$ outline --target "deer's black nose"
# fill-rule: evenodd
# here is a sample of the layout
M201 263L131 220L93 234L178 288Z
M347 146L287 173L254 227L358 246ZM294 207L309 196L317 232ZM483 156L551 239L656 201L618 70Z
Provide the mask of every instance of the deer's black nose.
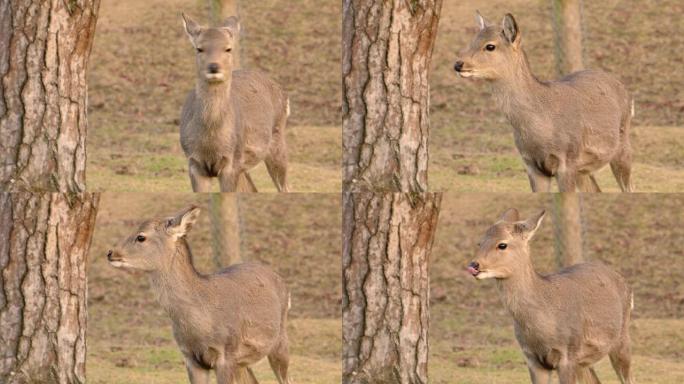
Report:
M467 266L470 268L474 269L475 271L479 271L479 263L474 261Z
M457 61L454 66L454 68L456 72L460 72L462 70L464 63L463 61Z
M111 250L109 250L107 254L107 258L109 261L113 261L112 260L113 251Z
M218 64L214 63L212 63L208 65L208 69L210 73L215 74L219 72L219 68Z

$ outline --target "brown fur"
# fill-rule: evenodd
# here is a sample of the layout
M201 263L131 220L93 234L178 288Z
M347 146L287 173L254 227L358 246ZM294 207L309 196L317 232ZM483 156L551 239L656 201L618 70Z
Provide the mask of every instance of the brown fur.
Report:
M210 371L215 370L218 384L239 383L257 383L249 366L267 357L280 384L290 384L288 375L289 345L286 329L287 316L289 308L289 296L286 284L271 268L258 263L246 263L234 265L210 275L201 275L194 268L192 257L185 235L199 214L199 209L191 207L173 217L163 220L153 220L145 222L130 236L119 243L108 255L109 262L115 267L145 271L149 274L152 286L160 303L172 320L174 337L185 359L191 384L208 384Z
M491 25L478 13L480 30L470 44L459 56L456 69L460 76L485 79L492 85L494 97L513 127L516 146L523 159L533 191L549 191L553 176L557 179L560 191L601 191L592 174L609 164L621 189L625 191L632 191L631 176L631 161L632 151L629 136L631 113L630 97L624 86L615 76L601 71L587 70L573 73L556 81L539 81L532 73L525 53L521 45L522 36L512 15L507 14L500 26ZM487 45L494 46L494 50L488 50Z
M187 35L196 50L197 78L195 89L190 92L183 107L180 126L181 145L189 163L189 172L194 192L209 192L211 178L218 176L222 193L236 191L239 179L253 187L247 172L263 160L278 191L287 192L289 188L287 182L287 151L285 139L285 128L289 112L289 102L287 96L280 86L262 73L244 70L233 71L232 45L239 32L239 25L235 17L230 18L219 28L203 28L184 15L183 19Z
M521 222L516 209L510 209L504 213L502 219L489 228L481 242L477 257L469 266L469 271L478 279L495 278L503 304L513 318L516 338L525 356L533 384L548 384L552 371L557 371L561 384L573 384L580 380L586 383L601 383L591 367L608 354L622 384L634 384L630 371L630 346L629 327L632 305L632 293L623 277L613 270L598 262L577 264L550 275L540 275L534 270L529 252L528 243L541 223L544 213ZM506 244L505 249L500 249L500 244Z

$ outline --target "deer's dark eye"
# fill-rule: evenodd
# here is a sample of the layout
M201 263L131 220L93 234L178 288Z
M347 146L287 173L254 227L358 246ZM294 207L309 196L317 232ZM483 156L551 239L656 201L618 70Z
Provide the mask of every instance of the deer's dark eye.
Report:
M494 51L496 48L496 46L492 44L487 44L485 47L486 50L489 51Z
M231 48L227 48L225 51L225 52L229 52L227 53L232 52L232 49Z
M197 52L200 53L201 53L205 51L201 48L197 48Z
M138 242L142 242L141 243L145 241L146 239L146 237L142 235L138 235L136 238L137 243Z
M499 243L497 246L498 249L501 250L505 250L507 248L507 244L505 243Z

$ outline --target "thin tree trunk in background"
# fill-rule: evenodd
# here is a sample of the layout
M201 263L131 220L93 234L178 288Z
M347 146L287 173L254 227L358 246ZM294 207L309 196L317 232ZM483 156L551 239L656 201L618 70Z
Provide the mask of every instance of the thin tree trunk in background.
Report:
M211 17L214 23L217 24L232 16L237 16L239 20L239 9L238 0L209 0L210 6ZM236 69L240 69L240 60L241 46L239 36L236 36L232 50L235 68Z
M343 179L345 191L390 191L419 192L428 190L429 85L429 67L443 0L416 0L412 1L394 0L343 0L342 61L343 83Z
M577 193L559 193L554 195L554 217L555 245L557 262L561 266L568 266L583 262L583 244L580 195Z
M343 230L343 384L397 383L402 384L427 383L429 299L429 258L436 229L441 199L441 194L413 194L345 193L343 200L344 213Z
M40 383L51 384L85 383L86 336L86 259L93 232L99 199L99 195L5 193L0 195L0 294L0 382L10 384Z
M0 191L50 191L79 192L85 190L87 111L87 91L86 70L95 30L99 0L64 1L60 0L2 0L0 6L0 111Z
M584 69L583 58L582 0L551 0L552 4L553 20L555 33L556 59L556 67L559 75L564 75Z
M237 263L241 261L241 244L240 227L241 229L239 206L239 195L236 193L216 193L210 195L210 216L212 235L212 246L215 265L220 268L228 266Z

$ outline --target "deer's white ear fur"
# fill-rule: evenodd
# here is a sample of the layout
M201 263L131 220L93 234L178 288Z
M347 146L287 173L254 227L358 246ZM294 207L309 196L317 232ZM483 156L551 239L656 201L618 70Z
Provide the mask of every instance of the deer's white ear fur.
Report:
M481 14L478 9L476 12L476 19L479 26L480 30L482 30L489 26L490 24Z
M520 223L522 230L522 234L525 239L528 240L532 238L540 226L545 216L545 210L543 210L536 215L529 218L525 221Z
M202 29L200 25L198 24L188 16L183 13L181 13L184 29L192 45L196 48L196 38L200 34Z
M191 206L182 211L172 218L167 221L167 225L166 229L168 233L176 239L177 239L186 235L199 216L200 212L199 208L195 206Z
M220 28L225 30L229 32L234 38L236 38L240 35L241 26L237 17L236 16L232 16L224 20L220 27Z

